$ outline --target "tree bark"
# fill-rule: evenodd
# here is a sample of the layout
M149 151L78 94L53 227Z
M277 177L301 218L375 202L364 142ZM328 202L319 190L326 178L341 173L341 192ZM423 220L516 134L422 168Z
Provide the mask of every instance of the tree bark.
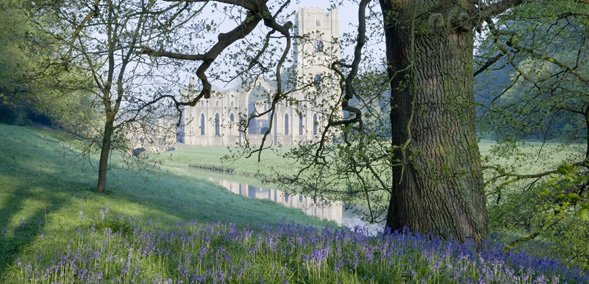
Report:
M585 159L589 159L589 108L588 106L585 110L584 116L585 116L586 133L586 148Z
M394 230L407 227L412 231L425 233L432 232L446 239L453 239L464 242L471 238L480 245L485 240L487 233L487 216L480 158L475 129L475 109L473 79L473 25L467 21L464 12L468 10L463 1L403 0L380 0L385 26L386 50L391 89L391 107L392 143L398 147L393 158L395 164L403 164L393 168L393 185L386 225Z
M104 128L103 137L100 156L98 173L97 192L105 192L107 187L107 180L108 164L109 156L111 148L112 141L112 137L114 130L114 119L107 115L107 119Z

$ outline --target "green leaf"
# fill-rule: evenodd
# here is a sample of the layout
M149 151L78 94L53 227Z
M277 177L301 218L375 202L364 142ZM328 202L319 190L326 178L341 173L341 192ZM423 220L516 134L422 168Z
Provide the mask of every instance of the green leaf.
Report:
M582 200L582 199L578 194L574 193L569 193L567 197L568 199L578 201Z
M543 187L542 192L539 193L539 196L543 196L551 194L551 191L546 188L544 188Z
M581 220L585 221L589 220L589 210L588 208L584 208L580 210L579 211L579 216Z
M560 174L565 175L569 172L569 168L567 166L565 161L565 165L562 165L558 167L557 172Z

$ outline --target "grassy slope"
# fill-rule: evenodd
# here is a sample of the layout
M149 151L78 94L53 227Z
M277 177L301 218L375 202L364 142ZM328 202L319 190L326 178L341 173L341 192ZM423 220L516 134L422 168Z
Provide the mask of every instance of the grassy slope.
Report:
M0 124L0 280L19 255L34 253L37 248L44 250L55 250L66 245L78 226L80 210L88 218L95 218L99 210L109 207L111 214L131 216L135 215L142 220L152 219L154 224L164 227L172 227L176 222L195 219L201 222L226 221L234 223L239 227L280 222L285 219L321 227L329 224L307 216L299 210L289 208L266 201L245 198L229 192L212 182L197 177L172 175L161 170L152 169L147 180L131 171L123 169L121 159L114 154L109 177L109 194L98 194L94 192L96 172L89 163L81 160L72 143L58 143L59 134L38 131L31 128L11 126ZM38 224L38 226L27 226L26 230L19 229L23 222ZM96 160L91 160L91 164L96 164Z

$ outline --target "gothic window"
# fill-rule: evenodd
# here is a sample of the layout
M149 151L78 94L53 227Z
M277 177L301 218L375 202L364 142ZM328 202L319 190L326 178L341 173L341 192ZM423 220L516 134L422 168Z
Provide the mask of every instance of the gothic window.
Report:
M317 38L314 44L314 52L323 52L324 46L324 44L320 38Z
M220 135L220 124L219 115L218 112L215 116L215 135L218 136Z
M317 135L318 133L318 127L317 114L314 114L313 119L313 135Z
M303 119L302 115L299 115L299 135L303 135L303 127L304 127L303 123Z
M234 114L230 114L230 123L229 128L231 129L234 122Z
M201 135L205 135L205 115L203 114L201 114L200 129L200 131Z
M314 79L314 83L316 88L318 92L321 92L321 76L320 74L316 74Z
M230 106L233 107L234 106L234 102L232 101L231 100Z
M289 119L288 114L285 114L285 135L289 135Z
M315 22L316 26L321 26L321 21L318 19L317 18Z
M216 105L218 108L219 104L219 100L216 100Z

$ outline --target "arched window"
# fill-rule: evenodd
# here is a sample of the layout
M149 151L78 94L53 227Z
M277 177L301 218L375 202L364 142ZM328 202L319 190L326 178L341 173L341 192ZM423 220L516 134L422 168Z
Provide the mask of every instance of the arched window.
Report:
M231 101L230 104L231 107L235 106L234 105L234 101Z
M205 115L203 114L201 114L200 129L200 131L201 135L205 135Z
M219 114L217 114L219 113L215 114L215 135L218 136L220 135L220 125Z
M314 52L323 52L324 48L324 45L321 39L319 38L317 38L314 43Z
M285 114L285 135L289 135L289 119L288 114Z
M215 100L217 101L215 103L218 108L219 105L219 100Z
M234 123L234 114L230 114L230 124L229 126L230 132Z
M314 114L313 119L313 135L317 135L318 131L318 127L317 114Z
M320 74L316 74L314 79L314 83L317 90L317 92L321 92L321 76ZM315 98L315 103L316 101L316 96Z
M299 115L299 135L303 135L303 126L304 128L303 121L303 116L301 115Z

